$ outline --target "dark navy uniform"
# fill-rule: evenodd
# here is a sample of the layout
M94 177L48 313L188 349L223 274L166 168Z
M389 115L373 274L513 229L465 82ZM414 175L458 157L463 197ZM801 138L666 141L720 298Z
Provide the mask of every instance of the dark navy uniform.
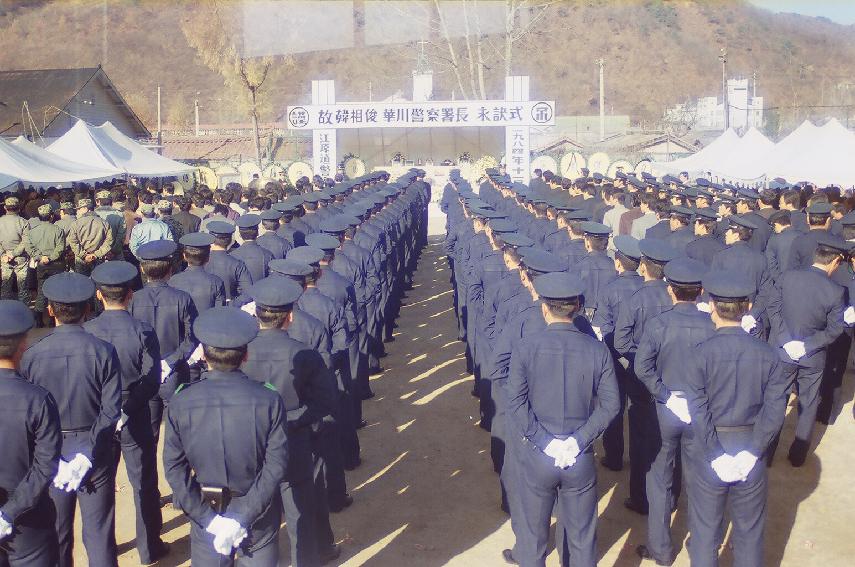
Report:
M763 532L765 528L767 468L761 460L783 423L790 382L787 378L778 354L769 344L746 333L736 321L732 326L719 327L712 337L701 343L692 357L686 360L686 396L691 416L694 437L689 454L689 529L691 533L689 552L693 567L713 567L717 565L725 511L728 505L734 532L733 541L735 561L739 565L758 567L763 565ZM735 272L719 272L705 278L703 288L714 297L746 298L754 292L753 282ZM733 466L726 462L743 453L759 460L749 471L739 469L733 474ZM715 466L725 460L724 480Z
M241 369L251 378L272 384L283 398L287 415L287 430L289 457L286 480L280 488L285 520L290 535L292 560L297 567L318 565L319 555L327 557L334 548L333 536L329 520L329 510L324 492L316 493L313 473L312 438L313 430L319 430L322 421L334 413L335 391L327 388L329 371L319 353L296 341L280 328L268 328L260 331L258 336L248 345L248 356ZM303 291L297 283L281 279L268 279L254 285L250 292L257 305L288 311Z
M244 242L237 248L230 252L231 256L241 261L245 264L248 271L253 282L258 281L267 276L268 272L268 264L274 257L272 253L255 242L250 240Z
M551 514L557 498L560 518L566 535L570 561L576 566L594 566L596 562L596 473L592 445L616 414L619 407L618 392L611 355L605 345L578 330L571 322L552 322L542 331L523 339L512 352L508 383L509 409L518 447L517 464L520 468L518 490L523 517L516 527L517 544L513 556L523 567L545 566ZM535 278L535 289L543 299L564 299L580 296L585 286L580 279L569 274L555 273ZM576 442L576 454L569 466L561 466L553 456L547 454L554 442L566 441L571 438Z
M56 529L59 542L59 566L72 566L74 532L73 525L76 502L80 504L83 540L90 563L94 565L117 566L116 545L114 531L115 505L115 488L113 448L113 434L120 415L121 401L121 369L115 347L86 332L80 324L60 324L52 333L30 347L21 360L21 374L28 380L48 390L57 402L62 430L62 460L69 463L81 455L92 464L78 490L69 492L51 486L50 496L56 511ZM63 273L49 278L42 289L50 302L77 304L89 301L94 293L94 285L90 279L79 274Z
M57 473L62 441L60 419L55 400L46 389L29 383L14 370L0 368L0 443L3 449L3 461L0 467L0 520L12 525L13 533L6 537L0 536L0 565L16 567L51 567L57 564L57 541L53 506L46 490ZM23 303L2 300L0 304L0 335L7 336L21 335L34 325L33 317Z
M218 277L223 281L225 288L226 302L232 301L248 290L251 286L253 282L252 277L246 265L240 260L230 255L224 250L211 250L209 262L204 267L205 271Z
M287 417L282 399L273 386L269 388L236 370L210 370L198 381L182 387L175 395L166 416L163 458L167 479L174 492L174 504L191 519L191 561L194 566L233 565L236 560L242 564L275 567L278 563L278 539L280 512L277 495L287 471L288 446L285 428ZM198 318L193 330L205 345L226 349L240 349L256 336L258 328L253 318L234 308L222 307L209 310ZM224 518L232 520L247 532L246 538L235 547L233 539L227 545L235 550L225 554L217 549L216 522Z
M201 313L213 307L224 306L226 302L226 297L224 283L219 277L206 271L203 266L188 266L185 270L169 278L169 286L175 289L183 291L191 297L197 313Z

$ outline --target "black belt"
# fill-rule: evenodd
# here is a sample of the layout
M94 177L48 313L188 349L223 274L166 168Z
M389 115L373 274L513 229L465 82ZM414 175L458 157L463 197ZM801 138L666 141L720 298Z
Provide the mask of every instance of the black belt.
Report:
M738 426L715 426L716 432L725 432L727 433L732 432L736 432L749 431L753 429L754 425L742 425Z
M202 493L206 501L216 513L221 514L225 512L229 504L233 498L245 496L245 493L232 490L226 487L216 487L201 485Z

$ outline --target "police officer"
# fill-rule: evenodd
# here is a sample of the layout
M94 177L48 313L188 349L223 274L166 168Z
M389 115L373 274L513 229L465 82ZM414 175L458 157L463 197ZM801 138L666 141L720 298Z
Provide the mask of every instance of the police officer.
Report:
M748 312L750 299L756 292L753 282L746 276L737 272L720 271L709 273L703 280L703 288L710 296L711 319L717 330L713 336L700 344L691 357L686 358L686 397L693 430L693 440L689 454L689 529L691 533L689 552L693 567L713 567L718 564L718 552L722 542L725 507L729 507L733 530L733 551L735 564L750 567L763 566L763 536L766 514L767 484L767 467L760 463L771 441L781 428L785 414L789 384L778 353L767 343L745 332L741 327L742 317Z
M647 544L636 548L640 557L653 560L662 565L670 565L675 560L670 528L672 510L676 507L677 496L672 488L679 483L682 456L691 440L690 418L685 397L685 369L687 353L692 353L696 347L715 332L708 314L698 309L695 303L700 295L702 279L707 269L701 262L687 258L678 258L665 265L664 274L673 307L654 317L648 321L637 349L634 364L635 373L656 401L658 432L658 447L653 447L652 462L646 476L646 493L649 507Z
M259 281L268 275L268 263L275 257L271 252L257 244L255 240L258 236L258 227L262 218L256 214L245 214L235 220L241 240L241 245L230 252L231 256L241 261L245 264L253 282Z
M192 334L192 326L197 314L192 298L186 292L170 287L167 283L172 273L173 258L178 246L171 240L156 240L143 245L137 251L142 275L146 282L144 288L135 293L127 309L135 319L149 324L155 331L160 347L160 387L158 393L149 402L151 413L151 425L155 443L159 438L164 408L169 402L178 385L189 381L189 360L197 345Z
M245 263L239 259L232 256L227 252L233 243L233 234L236 226L227 221L212 221L207 226L208 232L214 237L214 241L211 245L208 262L204 266L205 271L220 278L224 283L227 303L232 301L247 291L253 282L252 277Z
M0 216L0 275L2 279L0 283L0 298L5 299L14 299L13 289L17 287L17 299L26 305L29 304L30 296L26 283L26 279L28 267L29 225L19 214L20 208L20 202L17 197L11 196L4 200L5 215Z
M326 384L329 371L319 353L288 336L292 310L303 291L301 286L295 282L280 278L267 278L255 284L250 290L261 329L258 336L248 345L247 359L242 365L242 370L251 378L272 384L283 398L287 415L288 463L286 479L280 487L285 521L290 536L292 563L297 567L306 567L326 563L339 555L340 551L334 543L327 500L323 491L319 493L324 498L316 499L313 477L312 432L319 429L323 419L332 415L335 403L334 392L327 389Z
M619 406L618 393L611 356L606 347L573 326L573 319L581 308L585 284L580 278L566 273L545 274L534 280L534 287L542 301L541 310L547 325L545 329L524 339L514 348L508 381L509 409L518 449L517 464L520 468L519 494L523 517L516 527L517 544L513 558L524 567L544 567L552 510L557 498L559 503L559 518L564 527L571 561L574 565L592 566L596 565L596 523L597 509L596 474L592 444L617 413Z
M623 467L624 445L624 424L623 415L626 404L626 386L629 379L629 361L615 350L614 333L617 315L622 305L641 287L643 279L637 272L642 255L637 239L627 235L614 236L613 242L615 249L614 267L618 275L604 286L600 293L591 322L595 335L608 346L613 357L620 397L620 410L603 434L603 446L605 455L601 460L601 464L612 471L620 471Z
M26 347L25 336L34 323L32 315L23 303L3 299L0 303L0 402L4 410L0 413L0 429L3 433L3 446L4 458L0 467L0 564L15 567L51 567L57 563L57 538L53 517L52 505L47 493L47 488L57 473L62 441L59 414L54 398L45 388L28 383L17 371L17 366Z
M34 308L36 319L36 325L42 327L46 322L45 318L46 301L42 292L44 282L50 277L65 270L63 255L65 251L65 237L61 229L51 222L53 216L51 205L46 203L38 208L40 224L30 230L28 242L28 254L36 264L37 295Z
M70 227L66 237L66 241L74 260L74 271L83 275L89 275L96 265L104 261L111 252L113 243L113 234L110 226L93 212L91 199L83 198L77 202L77 218Z
M184 270L170 277L169 286L187 293L191 296L197 313L201 313L213 307L225 305L226 299L224 283L219 277L206 271L205 267L210 257L211 246L215 240L211 234L197 232L188 234L181 238L182 254L187 266Z
M131 288L138 275L137 267L125 261L108 261L96 267L91 277L97 285L96 296L105 309L98 317L85 323L84 330L113 345L117 352L121 370L122 403L121 416L116 429L121 450L114 451L116 467L121 453L125 463L129 481L132 486L136 511L136 543L141 564L151 564L168 553L168 547L160 538L162 522L158 484L156 445L151 426L150 400L157 394L160 384L160 348L157 336L150 324L135 320L128 312L128 305L133 294Z
M113 437L121 412L121 368L115 348L85 331L81 325L90 311L95 286L90 278L75 273L62 273L47 279L43 290L48 302L48 313L55 319L57 328L28 349L21 360L21 374L28 380L48 390L56 400L59 408L62 434L62 449L58 472L50 489L50 496L56 511L56 530L59 542L59 566L64 567L72 566L74 532L73 525L76 503L80 504L83 542L91 565L117 566L117 559L114 529L115 507L115 483L113 449Z
M828 347L837 339L844 329L844 299L846 290L830 278L843 261L848 249L848 243L828 233L817 235L817 243L812 266L804 270L789 270L780 276L778 285L782 299L779 314L773 314L773 323L777 328L777 344L782 345L796 370L794 377L798 393L798 418L794 440L789 450L788 459L794 467L802 466L807 458L819 403L819 392L826 361Z
M247 356L247 345L258 335L258 324L254 318L234 307L215 307L205 312L195 321L193 331L202 344L209 370L200 379L179 389L167 410L163 459L167 479L174 493L174 504L191 519L191 561L194 566L230 566L236 563L268 567L278 566L278 536L281 512L277 501L280 487L286 476L288 447L285 429L287 417L282 399L275 389L249 379L239 368ZM216 427L209 426L213 421L221 425Z
M581 228L584 233L584 240L587 253L574 267L574 272L578 274L585 283L585 292L584 297L585 303L584 312L588 319L592 318L595 308L599 301L600 294L605 285L618 276L613 261L606 253L611 229L603 224L591 221L581 222Z
M282 213L274 209L269 209L260 213L261 224L259 234L256 240L257 244L271 253L274 259L284 259L288 250L293 247L288 241L276 233L280 226L280 220L283 216Z
M665 265L676 256L676 251L662 240L648 238L638 242L642 257L638 271L644 280L640 288L627 299L626 303L619 308L615 326L614 343L616 351L629 361L626 390L630 405L628 410L630 471L629 496L624 502L625 507L645 516L648 512L645 476L655 455L655 440L657 429L655 404L649 392L634 373L634 361L637 348L644 333L646 322L671 307L672 303L667 291L667 285L663 279Z

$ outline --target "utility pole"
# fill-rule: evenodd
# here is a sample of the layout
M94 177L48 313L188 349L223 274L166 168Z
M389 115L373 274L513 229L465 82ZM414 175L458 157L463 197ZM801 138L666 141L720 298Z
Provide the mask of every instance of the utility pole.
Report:
M200 136L199 123L199 104L198 99L195 99L194 102L195 125L195 136Z
M722 64L722 81L723 97L724 123L725 130L729 129L730 125L729 114L729 105L727 87L727 72L726 68L727 60L727 53L726 48L721 48L719 58Z
M604 59L600 58L596 62L599 66L599 100L600 122L600 140L605 139L605 112L604 89Z
M157 143L160 147L162 143L162 132L161 109L161 87L159 84L157 87Z

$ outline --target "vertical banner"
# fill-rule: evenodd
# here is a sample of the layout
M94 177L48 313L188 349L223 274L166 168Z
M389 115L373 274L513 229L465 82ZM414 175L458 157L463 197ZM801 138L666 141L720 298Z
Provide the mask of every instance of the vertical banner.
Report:
M505 160L506 172L514 182L529 184L530 179L530 127L526 126L505 126ZM509 101L529 101L529 76L508 76L506 80L506 88L505 99Z
M314 174L324 177L333 178L337 172L337 137L335 129L315 129L313 133L313 168ZM334 80L314 80L312 84L312 105L326 105L335 103L335 93Z

